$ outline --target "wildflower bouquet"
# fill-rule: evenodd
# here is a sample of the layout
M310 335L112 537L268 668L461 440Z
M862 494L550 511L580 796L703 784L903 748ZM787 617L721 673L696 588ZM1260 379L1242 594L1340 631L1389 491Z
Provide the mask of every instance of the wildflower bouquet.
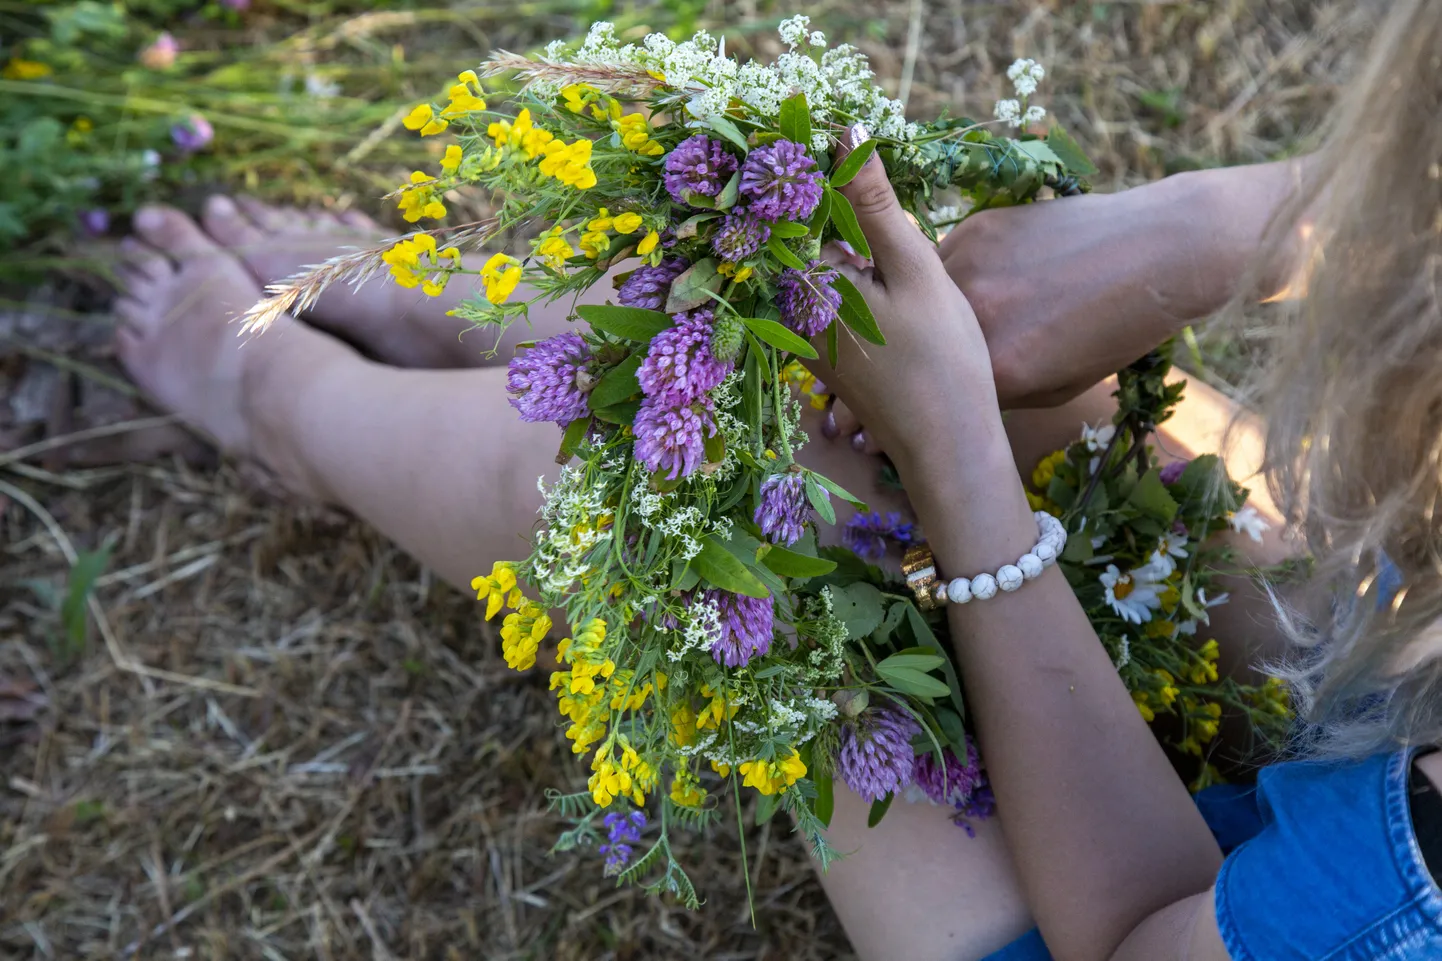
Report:
M550 798L572 825L557 847L598 844L608 873L699 905L698 894L671 850L672 830L719 820L724 787L742 819L742 787L756 791L755 818L787 810L823 867L837 856L825 841L836 778L873 803L873 824L900 793L956 808L959 820L987 814L990 804L939 611L922 611L894 575L872 565L878 547L910 541L910 526L862 512L847 528L847 548L818 546L817 523L835 524L834 498L865 508L837 483L798 464L803 402L825 404L824 390L796 361L817 358L816 337L833 358L842 335L882 346L886 340L856 287L820 259L822 244L842 240L863 258L870 252L843 187L874 151L881 154L902 203L931 232L943 200L959 194L972 210L1083 190L1087 159L1057 126L1043 139L1024 131L1045 113L1030 101L1044 70L1029 60L1010 69L1018 97L998 103L992 125L959 118L916 124L874 84L865 58L847 44L833 48L799 16L780 25L786 51L772 64L738 61L705 32L679 44L658 33L623 45L609 24L596 24L578 49L552 43L538 59L503 54L459 76L445 104L420 104L404 121L423 137L457 133L434 173L417 171L395 196L409 223L445 218L447 191L472 184L502 199L494 222L414 233L380 257L398 283L438 295L456 275L477 275L479 295L452 312L473 325L502 331L537 303L575 296L611 277L615 303L577 307L578 329L522 345L509 366L507 388L521 419L558 425L560 477L548 487L528 558L499 563L472 583L490 618L502 614L503 657L517 671L532 668L558 609L569 625L550 684L575 752L590 765L586 790ZM1178 516L1117 513L1131 488L1152 492L1155 470L1108 480L1079 497L1069 452L1052 466L1044 494L1110 538L1138 538L1123 559L1166 544ZM252 311L251 326L308 301L341 275L363 280L380 268L373 255L335 260ZM1114 583L1104 601L1087 557L1068 555L1069 575L1116 647L1130 618L1102 609L1125 592ZM495 252L479 266L464 264L460 249L507 231L528 232L526 256ZM517 80L511 109L496 112L484 101L482 79L502 76ZM1175 591L1198 622L1206 620L1203 571ZM1135 638L1129 664L1152 666L1145 638ZM838 133L856 127L851 152L837 159ZM1155 676L1128 673L1146 694Z

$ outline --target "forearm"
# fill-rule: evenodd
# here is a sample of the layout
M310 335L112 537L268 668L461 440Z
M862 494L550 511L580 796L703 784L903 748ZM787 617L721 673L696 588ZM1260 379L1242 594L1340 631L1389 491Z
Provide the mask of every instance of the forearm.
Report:
M995 791L1003 825L1034 916L1058 959L1105 959L1153 912L1211 886L1221 856L1204 822L1132 702L1061 572L1053 567L1016 593L949 608L969 709ZM903 474L940 569L951 575L991 571L1022 554L1036 539L1036 529L999 424L966 430L967 443L949 457L935 451L918 470L903 468Z

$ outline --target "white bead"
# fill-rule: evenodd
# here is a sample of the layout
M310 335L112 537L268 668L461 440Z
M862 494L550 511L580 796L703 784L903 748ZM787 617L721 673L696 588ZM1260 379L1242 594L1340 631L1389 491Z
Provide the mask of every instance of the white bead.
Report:
M996 579L992 575L983 573L976 576L971 582L972 596L979 600L986 600L992 598L997 593L998 587Z
M998 586L1003 592L1012 592L1021 587L1025 579L1022 570L1014 565L1004 565L997 573L996 578Z
M959 577L952 580L947 586L947 596L952 603L959 604L965 604L972 600L971 580Z
M1040 541L1032 550L1031 555L1039 559L1043 565L1048 566L1054 563L1057 557L1057 551L1051 543L1046 541Z
M1040 576L1044 569L1044 565L1041 559L1033 553L1022 555L1017 564L1025 579L1030 580Z

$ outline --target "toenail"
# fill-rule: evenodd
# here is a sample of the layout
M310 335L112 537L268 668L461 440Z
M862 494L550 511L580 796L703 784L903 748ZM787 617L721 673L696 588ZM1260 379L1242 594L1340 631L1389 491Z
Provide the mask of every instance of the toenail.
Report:
M140 230L150 232L159 230L163 227L165 220L163 213L157 209L147 208L139 211L136 216L135 221L136 225Z
M224 218L236 216L237 208L229 197L222 195L212 195L207 202L208 211L211 215Z

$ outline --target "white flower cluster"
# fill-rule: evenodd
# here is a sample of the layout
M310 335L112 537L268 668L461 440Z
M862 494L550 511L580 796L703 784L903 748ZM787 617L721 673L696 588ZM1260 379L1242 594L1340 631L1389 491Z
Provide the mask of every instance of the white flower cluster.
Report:
M722 636L722 626L716 600L698 595L688 604L685 616L686 620L675 633L680 636L680 644L667 652L668 661L678 662L689 652L695 650L709 651L714 642Z
M814 737L822 727L835 719L839 710L833 701L806 693L785 699L772 698L752 711L737 715L734 724L737 730L770 738L783 739L797 747Z
M1039 106L1031 105L1028 99L1036 92L1039 82L1045 77L1045 68L1032 59L1017 59L1008 70L1006 75L1012 81L1017 97L1013 99L1002 99L997 102L994 109L995 118L1006 123L1013 128L1028 126L1040 122L1046 115L1046 111Z
M808 674L808 681L820 684L828 683L841 675L845 667L844 649L849 636L846 626L834 613L834 600L830 586L821 590L815 600L807 603L805 613L806 619L815 621L816 627L811 635L818 644L809 654L811 668Z
M586 485L584 472L568 465L563 467L555 484L547 490L543 477L538 479L538 488L546 497L540 512L546 524L536 535L533 558L542 589L562 592L590 570L583 557L597 544L612 537L612 529L598 530L598 521L605 513L606 485Z
M743 102L759 119L776 119L783 101L798 91L805 94L815 128L811 146L818 151L829 146L826 124L864 121L874 136L899 141L910 141L920 133L920 126L906 122L903 105L876 86L866 57L851 44L825 50L818 61L815 54L827 47L825 34L810 29L810 19L802 14L781 22L778 33L788 48L773 64L741 63L726 55L724 43L703 30L679 44L660 33L649 34L639 45L618 43L612 23L595 23L572 59L576 63L638 65L662 74L665 84L687 96L686 109L697 125L726 110L735 99ZM563 46L553 44L545 49L548 59L564 60Z

